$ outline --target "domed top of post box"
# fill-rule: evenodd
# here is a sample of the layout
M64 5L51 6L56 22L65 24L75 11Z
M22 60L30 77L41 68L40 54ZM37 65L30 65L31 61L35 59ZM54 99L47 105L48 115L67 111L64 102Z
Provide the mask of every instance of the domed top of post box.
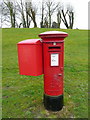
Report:
M19 45L24 44L22 45L29 44L41 44L41 40L39 39L26 39L28 40L24 40L18 43L18 45L21 44Z
M43 39L45 41L55 41L62 40L69 35L65 32L59 31L46 31L48 32L44 32L40 34L39 33L39 37Z

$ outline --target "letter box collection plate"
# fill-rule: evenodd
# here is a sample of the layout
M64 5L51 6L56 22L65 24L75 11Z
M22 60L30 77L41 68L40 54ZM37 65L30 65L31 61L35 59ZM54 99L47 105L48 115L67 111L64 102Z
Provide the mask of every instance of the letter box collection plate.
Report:
M51 66L59 66L59 54L58 53L55 53L51 54Z

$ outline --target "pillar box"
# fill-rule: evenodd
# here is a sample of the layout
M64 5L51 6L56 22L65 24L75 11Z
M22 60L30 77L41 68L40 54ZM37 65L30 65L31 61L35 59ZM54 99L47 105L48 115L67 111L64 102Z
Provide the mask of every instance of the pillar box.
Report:
M44 72L44 105L47 110L57 111L62 109L63 105L63 88L64 72L64 38L68 36L68 34L64 32L54 31L48 31L50 32L46 32L39 34L39 36L42 40L43 44L43 54L44 68L43 66Z
M65 39L68 35L67 33L58 31L50 31L46 32L39 34L39 37L43 40L39 40L31 39L28 41L27 40L19 42L18 45L18 56L19 66L20 74L25 75L37 76L40 75L44 74L44 105L47 110L56 111L58 111L62 109L64 103L63 102L63 89L64 71L64 37Z

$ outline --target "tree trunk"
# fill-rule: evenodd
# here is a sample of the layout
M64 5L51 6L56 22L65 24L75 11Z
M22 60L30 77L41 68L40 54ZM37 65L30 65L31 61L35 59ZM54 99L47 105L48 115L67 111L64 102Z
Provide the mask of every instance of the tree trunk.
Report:
M32 20L34 24L34 28L37 27L36 19L35 16L36 18L35 11L32 10L32 8L30 9L31 13L30 14L28 10L27 13Z
M61 20L61 15L60 11L58 11L57 16L57 22L58 28L60 28Z
M34 28L38 27L37 26L37 24L35 20L33 18Z
M42 5L42 15L41 22L40 25L41 23L41 28L44 28L44 11L43 2Z
M61 9L63 17L62 20L65 25L68 30L69 28L68 23L66 18L66 14L65 16L63 9L62 11ZM64 19L63 20L63 18L64 18Z
M74 19L74 13L72 11L72 24L71 28L73 29Z
M49 28L51 28L51 18L50 9L50 5L49 7Z

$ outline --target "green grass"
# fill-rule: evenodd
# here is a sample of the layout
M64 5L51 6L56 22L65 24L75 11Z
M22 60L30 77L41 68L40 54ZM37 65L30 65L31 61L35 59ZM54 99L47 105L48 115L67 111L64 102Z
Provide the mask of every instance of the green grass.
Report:
M2 110L3 118L87 118L88 116L88 65L88 31L86 30L70 30L50 29L46 29L32 28L30 29L4 29L2 30L3 34L2 38L3 40L3 72L2 77L3 75L2 84L2 88L3 94L2 92L3 97L2 106ZM45 31L49 31L50 30L55 30L64 31L68 33L69 35L70 36L65 39L65 55L64 68L65 72L64 85L64 102L65 106L61 111L57 112L46 111L43 105L43 75L35 77L31 76L25 76L19 75L18 65L17 56L17 48L16 44L20 41L30 38L38 38L38 34Z

